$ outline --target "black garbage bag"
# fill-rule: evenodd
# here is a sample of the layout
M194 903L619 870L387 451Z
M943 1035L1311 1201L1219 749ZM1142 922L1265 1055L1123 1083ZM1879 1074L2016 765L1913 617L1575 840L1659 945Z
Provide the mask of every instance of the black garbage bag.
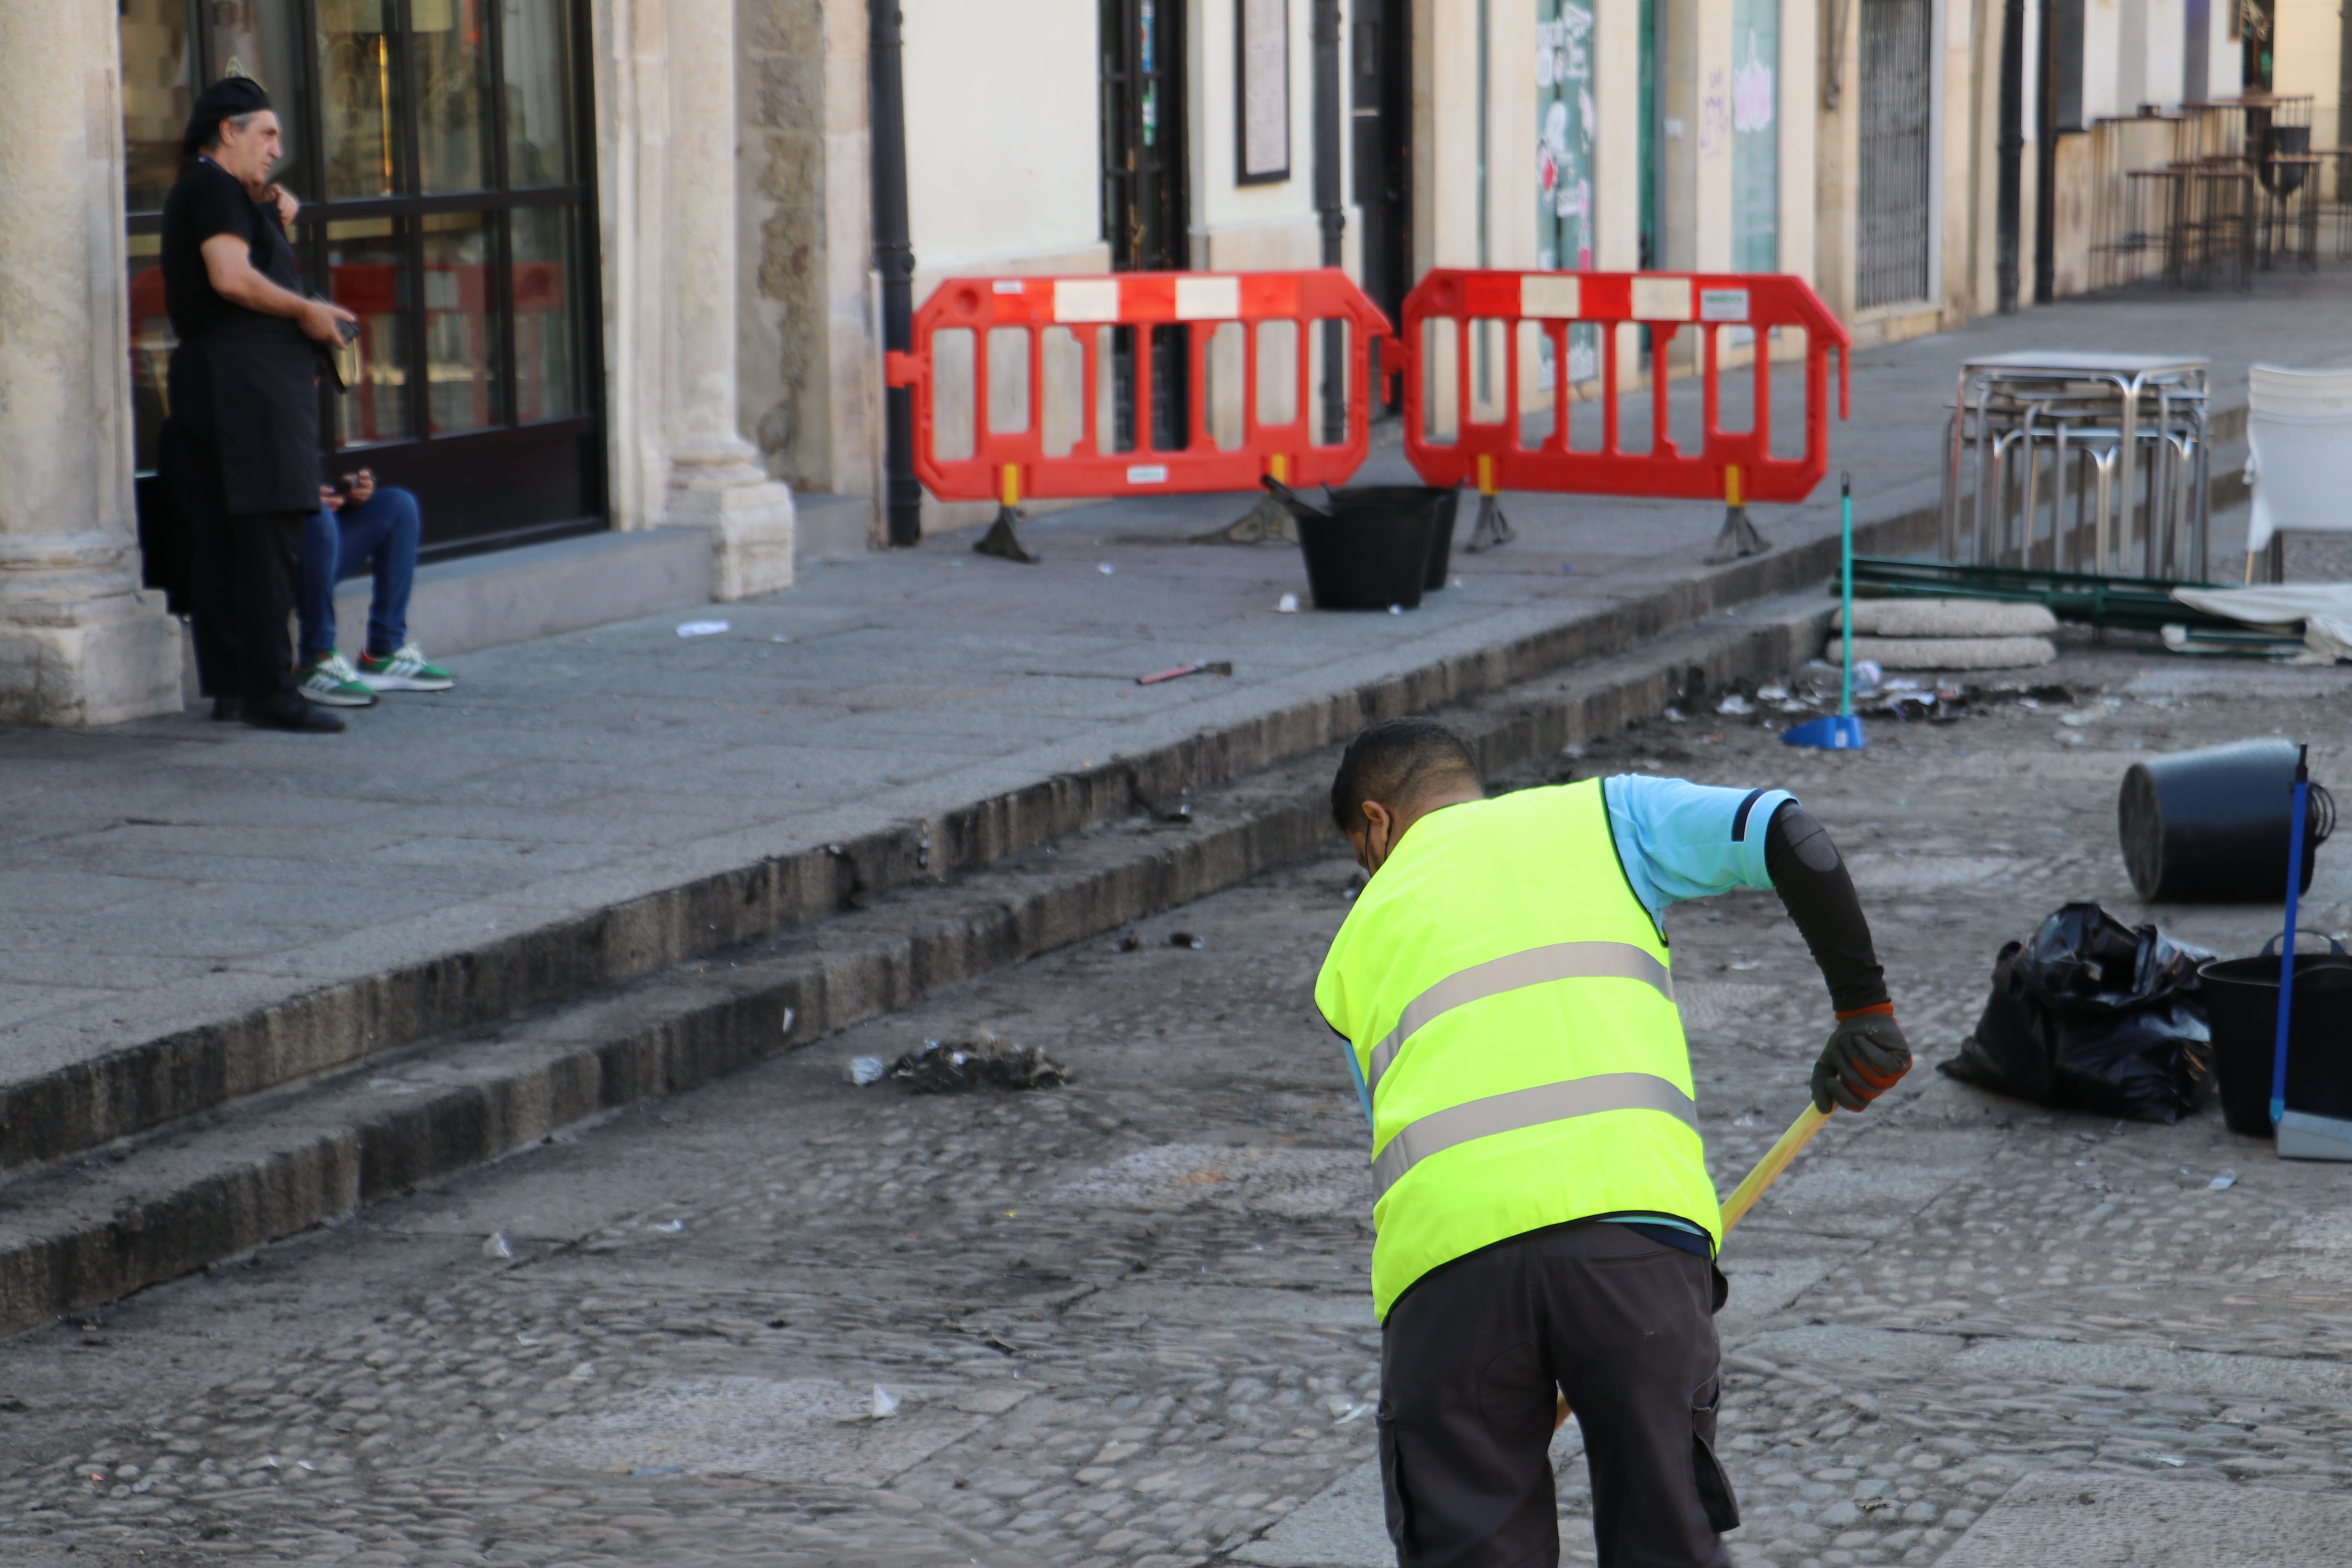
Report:
M2030 943L2009 942L1998 955L1990 1000L1970 1040L1938 1070L1957 1079L2052 1106L2170 1123L2200 1109L2214 1086L2213 1054L2197 967L2213 954L2175 941L2152 924L2129 927L2095 903L2074 903L2047 917Z

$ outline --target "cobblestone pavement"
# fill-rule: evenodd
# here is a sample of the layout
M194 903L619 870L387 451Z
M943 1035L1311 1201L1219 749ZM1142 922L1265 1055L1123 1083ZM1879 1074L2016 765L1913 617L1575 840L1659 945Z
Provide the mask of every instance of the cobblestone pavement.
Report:
M1360 1121L1335 1047L1307 1006L1312 976L1355 876L1337 855L1150 922L1136 950L1102 941L1055 955L714 1087L582 1131L341 1226L0 1347L0 1559L11 1563L1089 1564L1377 1563L1377 1504L1366 1489L1378 1340L1363 1283L1370 1243ZM1748 1521L1734 1539L1742 1564L1993 1563L2030 1540L2041 1563L2275 1562L2277 1530L2327 1518L2352 1464L2352 1244L2343 1167L2283 1164L2207 1114L2170 1128L2051 1112L1962 1089L1923 1068L1868 1118L1840 1118L1729 1246L1724 1447ZM1723 783L1789 783L1848 848L1913 1038L1928 1062L1949 1056L1980 1005L1994 949L2075 896L2137 916L2114 840L2116 785L2134 752L2278 731L2311 736L2322 778L2343 767L2352 694L2334 673L2158 663L2079 650L2057 671L2077 700L1998 703L1949 725L1874 723L1864 754L1792 752L1754 717L1657 721L1560 764L1580 773L1645 768ZM1672 918L1713 1168L1727 1189L1795 1113L1825 1016L1819 984L1769 895L1735 895ZM1066 1089L924 1098L845 1081L844 1060L986 1029L1045 1048L1076 1074ZM2250 951L2269 914L2188 909L2166 922L2219 949ZM1559 1489L1567 1559L1590 1561L1589 1499L1570 1442ZM2311 923L2352 925L2352 869L2324 851Z

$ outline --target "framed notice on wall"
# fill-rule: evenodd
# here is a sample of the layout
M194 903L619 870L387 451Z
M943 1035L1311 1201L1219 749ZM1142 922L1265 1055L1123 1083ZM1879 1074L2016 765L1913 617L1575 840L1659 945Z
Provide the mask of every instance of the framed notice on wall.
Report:
M1286 181L1290 174L1289 115L1288 0L1237 0L1238 108L1238 183L1244 185Z

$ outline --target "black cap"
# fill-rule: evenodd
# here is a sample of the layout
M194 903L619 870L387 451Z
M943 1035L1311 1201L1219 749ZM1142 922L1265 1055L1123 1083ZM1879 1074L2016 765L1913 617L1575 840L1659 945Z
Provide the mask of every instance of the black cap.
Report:
M197 99L180 148L184 157L192 157L215 140L221 121L272 109L271 101L260 84L247 77L230 76L211 84Z

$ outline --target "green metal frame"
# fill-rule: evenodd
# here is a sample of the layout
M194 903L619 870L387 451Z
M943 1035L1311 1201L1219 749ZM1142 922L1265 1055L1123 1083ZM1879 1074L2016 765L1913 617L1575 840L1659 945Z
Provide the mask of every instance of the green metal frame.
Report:
M1856 557L1853 562L1854 592L1867 597L1973 598L2043 604L2061 619L2114 627L2157 630L2167 625L2242 632L2244 624L2199 610L2170 597L2174 587L2219 588L2226 584L2118 578L2018 568Z

